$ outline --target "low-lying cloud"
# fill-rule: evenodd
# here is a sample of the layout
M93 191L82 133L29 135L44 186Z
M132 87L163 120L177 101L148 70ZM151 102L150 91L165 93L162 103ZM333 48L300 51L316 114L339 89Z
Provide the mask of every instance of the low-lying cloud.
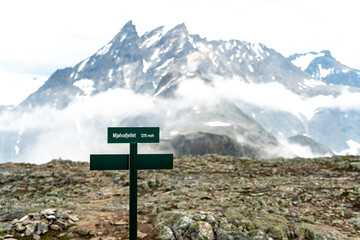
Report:
M53 158L68 158L74 160L88 161L90 153L128 153L128 144L120 144L112 145L106 143L107 126L117 126L126 120L137 119L140 114L143 119L158 117L154 120L142 122L150 122L158 126L163 127L170 121L169 112L174 113L181 110L193 107L200 103L210 106L216 104L222 99L228 100L232 102L242 101L266 109L288 112L298 116L304 115L309 121L319 108L336 108L344 111L351 110L360 111L360 93L351 91L345 88L337 97L322 95L314 97L306 97L295 94L277 82L260 84L247 83L239 79L227 80L217 76L212 83L208 84L199 79L184 80L179 86L176 92L177 99L165 99L145 94L137 94L127 89L112 89L80 101L75 101L62 111L49 106L37 108L30 112L19 115L15 112L4 112L0 117L0 132L13 132L18 133L18 141L17 145L21 156L18 161L37 163L47 162ZM26 149L22 144L22 137L27 132L37 132L36 137ZM0 159L1 163L10 159Z

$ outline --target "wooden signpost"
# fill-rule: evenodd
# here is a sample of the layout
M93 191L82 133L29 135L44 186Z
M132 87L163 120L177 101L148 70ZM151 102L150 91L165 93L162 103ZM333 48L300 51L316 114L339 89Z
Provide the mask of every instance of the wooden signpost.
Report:
M130 154L90 154L90 170L130 170L130 178L129 221L130 240L137 240L137 170L152 169L173 169L173 154L137 154L137 143L159 143L159 127L108 127L108 143L130 143Z

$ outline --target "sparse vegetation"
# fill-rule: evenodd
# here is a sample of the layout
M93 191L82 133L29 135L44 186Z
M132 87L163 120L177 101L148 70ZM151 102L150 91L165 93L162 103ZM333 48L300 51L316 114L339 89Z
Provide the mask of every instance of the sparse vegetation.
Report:
M139 237L143 239L200 239L360 239L360 156L339 156L311 159L286 159L254 160L213 154L198 156L185 156L174 159L174 170L162 170L138 171L138 223ZM128 235L128 200L129 202L128 171L89 171L89 163L55 160L46 164L38 165L8 163L0 165L0 236L11 234L18 239L30 239L17 232L11 222L28 214L51 208L71 210L80 220L71 227L62 231L51 230L45 234L40 239L125 239Z

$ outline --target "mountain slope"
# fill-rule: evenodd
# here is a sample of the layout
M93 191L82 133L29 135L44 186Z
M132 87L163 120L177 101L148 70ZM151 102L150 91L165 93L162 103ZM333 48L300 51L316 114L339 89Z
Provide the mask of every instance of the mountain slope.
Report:
M313 77L321 80L328 84L346 85L347 86L360 87L360 71L346 66L335 59L327 49L318 53L312 52L301 54L295 54L288 57L288 58L292 63L311 75Z

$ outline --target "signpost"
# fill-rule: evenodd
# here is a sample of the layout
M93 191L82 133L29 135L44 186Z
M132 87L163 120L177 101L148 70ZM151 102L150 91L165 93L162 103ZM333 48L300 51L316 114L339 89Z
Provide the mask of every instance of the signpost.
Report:
M130 240L137 240L137 170L160 169L173 169L173 154L137 154L137 143L159 143L159 127L108 127L108 143L130 143L130 154L90 154L90 170L130 170L130 197L129 218Z

